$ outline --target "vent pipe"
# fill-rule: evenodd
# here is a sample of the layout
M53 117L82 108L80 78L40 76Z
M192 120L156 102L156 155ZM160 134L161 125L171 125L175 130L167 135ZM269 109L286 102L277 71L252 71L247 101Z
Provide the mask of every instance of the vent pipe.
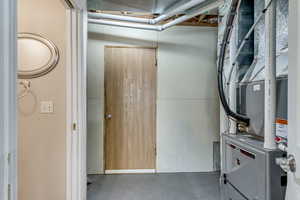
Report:
M142 18L136 17L126 16L109 14L103 13L99 13L89 12L88 17L94 19L107 19L132 22L138 23L155 24L156 24L164 20L181 13L185 11L198 5L199 4L204 2L206 0L192 0L179 6L175 5L174 5L163 14L153 19Z
M198 15L203 14L224 4L224 0L214 0L213 2L208 4L202 5L200 5L186 13L185 15L167 23L163 25L142 24L118 21L113 21L101 19L91 19L91 17L88 21L89 23L107 25L123 27L131 28L148 30L161 31L183 22Z
M265 102L264 131L265 133L264 148L269 149L276 149L275 137L276 135L276 124L275 126L276 120L276 0L265 0L266 5L271 4L265 15L265 43L266 52L265 61Z

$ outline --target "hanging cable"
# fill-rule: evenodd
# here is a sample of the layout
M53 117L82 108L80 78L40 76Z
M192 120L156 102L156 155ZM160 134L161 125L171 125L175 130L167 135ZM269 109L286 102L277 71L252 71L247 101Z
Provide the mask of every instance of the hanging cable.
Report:
M226 26L222 43L218 62L218 87L220 99L226 114L231 117L244 124L248 126L250 122L250 119L246 116L236 113L230 109L230 108L226 99L223 86L223 77L224 67L225 55L227 47L231 35L234 19L235 21L236 13L237 13L240 1L238 0L233 0L230 8L229 15L226 22Z
M226 28L225 28L223 40L221 45L219 58L218 63L218 86L220 99L226 113L226 114L240 122L244 123L247 127L248 126L250 122L250 118L244 115L239 114L232 111L228 104L228 102L226 99L223 86L224 81L223 80L224 63L225 59L225 54L230 38L233 27L233 23L235 19L240 3L241 0L233 0L231 3L230 11L226 24ZM239 47L236 55L233 62L232 67L229 74L228 83L230 82L233 70L236 64L236 61L241 51L244 47L250 36L253 32L258 23L262 18L263 17L270 6L273 0L271 0L261 12L261 13L256 20L242 41L241 45Z

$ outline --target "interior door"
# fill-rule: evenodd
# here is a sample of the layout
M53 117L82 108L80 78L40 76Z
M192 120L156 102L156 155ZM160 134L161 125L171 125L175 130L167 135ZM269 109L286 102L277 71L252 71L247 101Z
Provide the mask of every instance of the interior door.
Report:
M105 47L105 119L105 168L106 172L116 170L136 170L155 169L155 144L156 138L155 136L156 124L156 49L152 48L116 47Z
M289 122L288 129L289 136L288 137L288 154L293 156L295 160L296 164L296 172L288 172L287 200L293 200L300 199L300 103L300 58L300 23L299 19L300 15L300 2L297 0L290 0L289 3L289 61L288 100L288 118Z

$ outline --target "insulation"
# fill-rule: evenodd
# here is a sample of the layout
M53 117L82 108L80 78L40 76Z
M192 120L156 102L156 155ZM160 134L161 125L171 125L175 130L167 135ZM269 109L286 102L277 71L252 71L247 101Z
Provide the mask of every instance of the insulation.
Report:
M277 2L277 76L286 76L288 73L288 0L273 0ZM254 60L249 69L244 77L241 82L247 82L263 80L264 78L265 54L265 29L264 16L256 27L254 31ZM219 28L218 43L220 48L223 36L223 34L226 24L226 19L231 0L225 0L225 4L219 8L220 17ZM224 70L225 80L227 80L231 66L230 63L230 53L228 48L226 54L225 65ZM264 8L265 4L263 0L255 0L255 20ZM235 37L231 41L235 42Z
M277 29L276 33L277 37L277 43L276 41L277 49L277 73L276 71L277 77L282 76L286 76L288 73L288 0L277 0L277 24L276 22ZM263 17L256 27L254 32L255 36L254 51L255 58L247 73L241 82L250 82L255 81L264 80L265 55L265 21ZM264 1L260 0L255 0L255 19L257 18L265 6Z

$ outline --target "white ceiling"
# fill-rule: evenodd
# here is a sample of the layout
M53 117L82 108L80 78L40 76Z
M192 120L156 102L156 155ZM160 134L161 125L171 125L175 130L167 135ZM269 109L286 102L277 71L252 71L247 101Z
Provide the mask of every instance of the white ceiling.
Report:
M172 5L176 3L183 3L188 1L190 0L88 0L88 9L97 10L104 10L121 11L142 12L157 13L161 13Z

